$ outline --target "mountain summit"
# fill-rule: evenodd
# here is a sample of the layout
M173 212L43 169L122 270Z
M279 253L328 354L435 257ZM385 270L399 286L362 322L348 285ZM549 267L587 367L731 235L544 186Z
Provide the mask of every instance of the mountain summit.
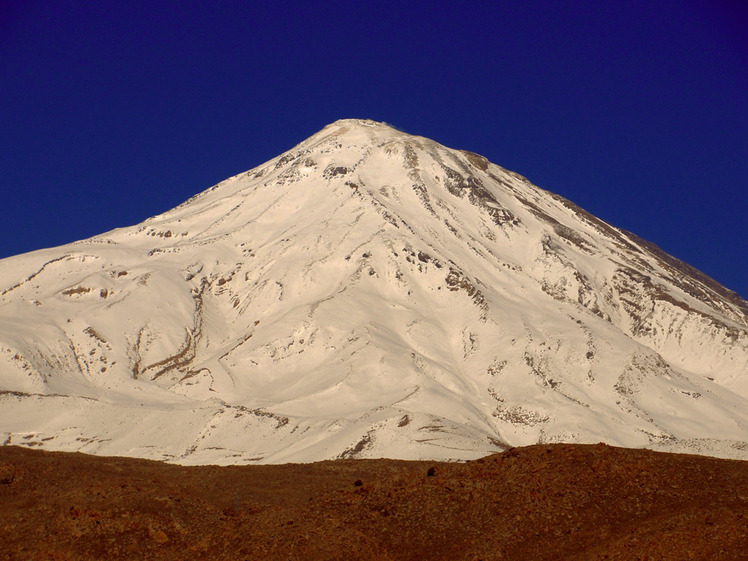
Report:
M571 203L470 152L455 150L372 121L341 119L281 156L206 190L169 212L89 239L0 261L0 439L6 443L100 454L145 457L183 463L280 463L351 457L470 459L513 446L544 442L592 442L748 458L748 302L653 245L596 218Z

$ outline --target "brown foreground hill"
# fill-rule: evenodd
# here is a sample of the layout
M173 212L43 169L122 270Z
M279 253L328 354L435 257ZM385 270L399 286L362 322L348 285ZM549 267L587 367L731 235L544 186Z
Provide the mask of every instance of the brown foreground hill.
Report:
M489 560L698 559L748 559L748 462L617 448L604 445L535 445L465 463L411 462L387 460L347 460L295 465L224 467L184 467L143 460L44 452L9 446L0 447L0 557L13 560L174 559L224 560L265 559Z

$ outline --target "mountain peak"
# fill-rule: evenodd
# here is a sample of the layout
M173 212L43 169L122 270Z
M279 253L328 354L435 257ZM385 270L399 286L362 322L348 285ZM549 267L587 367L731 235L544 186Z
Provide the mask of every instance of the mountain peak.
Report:
M204 191L173 210L139 224L65 246L4 260L0 275L0 426L6 427L5 442L194 463L284 462L360 456L468 459L515 445L554 441L596 442L746 457L748 437L748 317L745 302L636 237L604 223L573 204L472 153L454 150L372 120L338 120L282 155Z
M343 126L352 127L381 128L393 128L386 123L376 121L369 119L361 119L350 118L346 119L340 119L327 126L332 127L336 126L339 127Z
M311 146L321 141L329 140L333 138L345 139L345 144L337 145L338 149L345 149L354 146L379 145L396 138L404 138L410 136L397 130L389 124L368 119L340 119L324 127L324 128L301 143L297 148Z
M328 125L322 129L324 131L329 128L365 129L369 130L390 131L404 135L407 134L400 131L395 127L389 123L376 121L371 119L340 119Z

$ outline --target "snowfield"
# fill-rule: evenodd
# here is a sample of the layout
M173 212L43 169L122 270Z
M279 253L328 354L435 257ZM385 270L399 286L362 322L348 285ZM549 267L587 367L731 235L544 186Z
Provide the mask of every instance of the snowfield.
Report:
M561 198L473 153L450 149L372 121L342 120L330 125L283 155L204 191L178 207L141 223L68 245L0 260L0 442L58 450L150 458L185 464L225 464L307 462L346 456L468 460L513 446L545 442L599 443L748 459L748 302L634 235L612 227Z

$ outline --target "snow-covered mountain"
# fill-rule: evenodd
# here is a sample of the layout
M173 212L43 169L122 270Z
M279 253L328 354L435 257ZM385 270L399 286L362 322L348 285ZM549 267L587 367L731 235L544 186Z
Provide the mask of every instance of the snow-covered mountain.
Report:
M347 457L470 459L515 445L543 442L592 442L748 458L748 301L635 236L604 223L573 204L470 152L454 150L371 121L342 119L279 157L211 188L170 211L139 224L68 245L0 260L0 442L90 453L146 457L184 463L273 463Z

